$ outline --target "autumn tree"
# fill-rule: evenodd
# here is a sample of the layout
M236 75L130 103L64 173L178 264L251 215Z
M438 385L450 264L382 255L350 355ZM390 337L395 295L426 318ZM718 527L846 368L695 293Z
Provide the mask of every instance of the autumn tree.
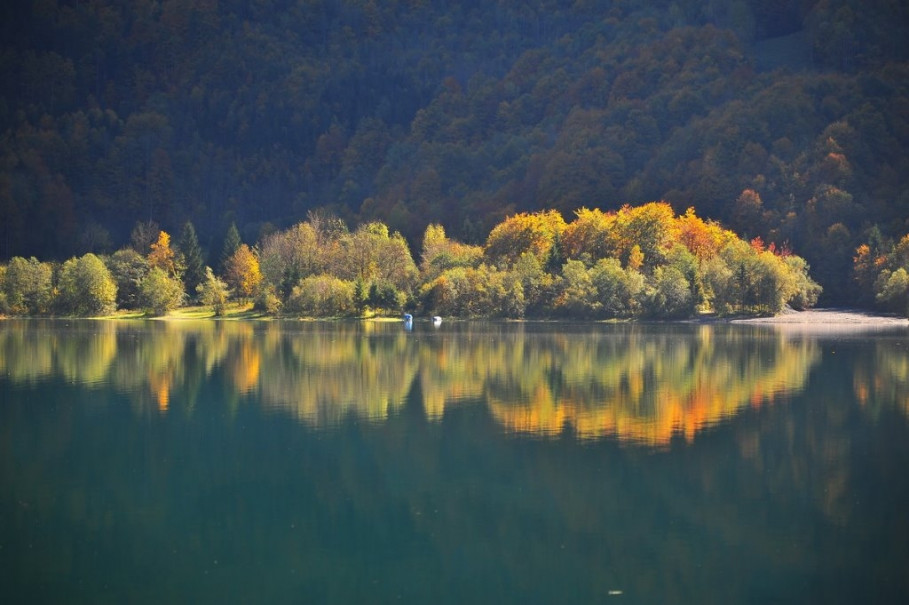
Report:
M591 263L604 258L617 256L619 249L618 233L615 228L616 224L616 217L614 213L605 213L598 209L581 208L575 212L576 217L571 223L567 224L561 238L565 256L571 259L588 258Z
M158 235L157 240L150 245L150 251L147 256L148 264L150 268L160 268L172 277L177 277L177 265L175 261L175 254L170 245L170 235L164 231L160 231Z
M406 241L399 232L390 233L387 226L378 222L372 222L360 226L356 231L342 236L339 241L340 245L336 254L332 255L329 265L331 272L341 278L352 282L359 278L368 283L377 280L384 280L392 284L401 291L409 291L413 286L419 274Z
M225 264L225 279L237 297L245 299L253 298L262 280L262 276L257 255L247 244L241 244Z
M551 210L534 213L520 213L509 217L494 227L487 239L485 247L485 255L495 262L514 263L525 251L532 254L544 262L553 245L556 234L561 234L567 226L559 211Z
M483 249L478 246L468 245L448 238L443 227L438 224L429 224L425 230L423 240L421 262L421 269L424 279L431 279L447 269L459 266L476 266L481 262L483 255Z
M643 258L643 269L650 271L664 262L666 252L676 239L676 230L675 217L670 205L665 202L651 202L638 206L623 206L616 215L616 225L619 253L623 261L627 262L633 248L637 246Z
M259 255L260 265L264 281L269 284L285 299L293 288L303 277L323 271L326 261L324 251L320 244L318 235L314 227L308 222L301 222L286 230L273 233L265 237L261 243Z

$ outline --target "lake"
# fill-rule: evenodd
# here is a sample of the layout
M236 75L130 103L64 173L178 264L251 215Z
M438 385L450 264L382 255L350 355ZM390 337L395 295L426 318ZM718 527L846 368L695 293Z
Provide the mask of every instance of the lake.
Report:
M418 319L409 330L400 322L303 322L7 320L0 322L0 601L17 603L909 603L909 333L904 329L806 331L749 325L445 322L438 327Z

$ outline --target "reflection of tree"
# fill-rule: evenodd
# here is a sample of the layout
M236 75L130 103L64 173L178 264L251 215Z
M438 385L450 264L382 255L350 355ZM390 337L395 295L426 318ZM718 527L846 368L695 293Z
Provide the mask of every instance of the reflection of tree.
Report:
M77 382L91 385L100 383L107 375L117 350L115 327L108 322L73 322L37 321L33 323L10 321L4 323L0 338L0 373L6 373L15 382L31 382L58 375L70 382ZM51 328L52 337L48 337L41 330L45 327Z
M0 335L7 374L16 382L59 374L69 381L96 384L106 381L131 397L137 408L167 410L176 405L189 408L204 382L221 381L231 408L246 394L255 393L266 406L288 410L300 419L319 426L334 425L348 415L374 420L386 419L389 412L402 406L417 376L427 418L440 420L448 406L485 399L495 419L510 431L556 436L568 425L581 438L609 436L663 447L678 433L690 441L699 430L749 407L773 400L776 395L800 389L818 354L812 340L791 340L772 332L752 332L726 327L666 327L651 331L639 326L616 326L590 331L531 330L522 325L472 324L442 338L411 339L397 324L355 323L317 323L172 322L75 322L70 326L9 322ZM45 335L34 328L50 326Z
M384 420L389 412L401 406L417 372L417 362L414 350L400 330L382 335L372 336L352 325L322 330L317 327L311 330L286 332L269 341L263 351L262 372L259 386L264 404L289 410L302 420L322 426L336 424L348 414L372 420Z
M7 547L0 556L20 585L48 586L47 577L65 589L93 577L99 562L122 565L103 582L111 601L141 592L156 602L173 601L209 572L228 600L284 600L288 569L297 570L293 586L317 586L309 600L331 602L389 601L402 592L410 602L599 602L618 587L634 602L864 601L897 603L906 592L903 508L906 423L891 423L906 388L905 356L896 340L850 347L817 340L732 327L559 325L559 330L527 324L447 324L439 331L405 333L399 324L179 322L23 324L0 322L0 383L70 382L4 390L0 436L1 517ZM663 431L685 435L742 410L746 421L731 423L688 448L678 441L657 452L618 446L611 440L501 438L500 426L551 435L568 423L579 436L609 435L663 445ZM155 409L166 392L168 415L140 419L87 405L101 398L93 380L100 372L77 357L98 354L107 379L143 413ZM245 410L242 426L228 413L186 414L195 390L204 390L207 406L263 399L265 407ZM344 424L342 430L314 431L271 413L277 410L318 426L334 425L347 414L384 422ZM422 391L427 416L439 423L393 409ZM53 402L52 393L74 403L32 415L33 401ZM44 360L40 376L16 371L31 359ZM866 414L848 397L852 383L865 397ZM795 398L788 406L759 405L786 394ZM488 399L492 413L471 404Z
M484 351L464 353L466 359L482 359L484 389L492 414L509 430L548 435L560 434L568 424L581 437L617 436L621 439L665 446L675 434L683 434L690 442L696 431L731 416L744 407L772 401L777 395L802 389L810 367L817 361L817 349L809 340L793 341L770 332L754 333L703 326L694 332L665 329L653 334L632 328L590 334L519 336L477 346ZM444 397L424 379L423 393L436 399ZM433 374L431 369L423 368L424 376ZM455 366L467 372L471 366Z
M879 415L883 407L894 406L909 417L909 354L902 341L881 340L876 342L873 355L859 359L855 366L853 384L853 389L860 404L868 409L875 416Z

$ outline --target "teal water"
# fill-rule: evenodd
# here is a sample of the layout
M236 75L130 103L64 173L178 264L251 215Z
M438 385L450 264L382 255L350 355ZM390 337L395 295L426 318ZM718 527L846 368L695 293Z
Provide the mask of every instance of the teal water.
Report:
M0 321L0 601L10 603L909 603L909 334L904 330L801 332L770 327L669 325L415 323L410 332L398 323Z

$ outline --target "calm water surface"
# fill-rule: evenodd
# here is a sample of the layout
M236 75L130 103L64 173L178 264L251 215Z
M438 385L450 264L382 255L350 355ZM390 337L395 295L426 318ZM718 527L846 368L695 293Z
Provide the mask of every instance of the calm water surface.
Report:
M13 603L903 603L909 601L909 340L906 329L811 333L757 326L447 323L437 328L418 320L409 332L401 323L10 321L0 322L0 602Z

